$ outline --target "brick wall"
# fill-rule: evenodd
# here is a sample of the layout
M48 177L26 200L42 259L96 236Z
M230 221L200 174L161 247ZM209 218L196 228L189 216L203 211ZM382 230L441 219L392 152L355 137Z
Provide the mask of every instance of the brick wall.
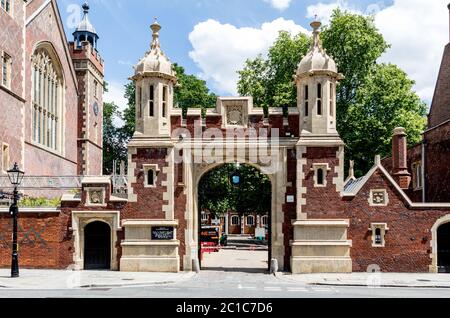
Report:
M381 172L377 171L361 190L355 198L346 204L344 216L350 219L349 238L354 242L351 251L351 255L353 262L353 272L365 272L370 265L379 265L382 271L395 272L428 272L431 264L431 228L440 217L450 213L448 210L413 210L409 208L394 187ZM387 223L389 230L385 237L386 247L372 247L372 233L369 229L372 223ZM389 197L389 204L385 207L371 207L368 202L371 189L386 189Z
M434 127L450 119L450 106L449 108L450 100L450 43L445 48L440 70L435 91L429 116L429 128Z
M122 214L122 219L165 219L165 213L162 209L162 206L168 202L163 200L163 195L167 190L167 186L162 186L162 182L167 180L167 176L163 172L163 168L168 166L166 161L167 153L167 149L163 148L158 149L138 149L137 154L132 156L132 161L136 163L136 168L134 172L137 179L136 183L131 185L138 198L138 203L131 202L127 205ZM144 184L145 178L143 168L143 164L157 164L160 171L157 173L156 188L145 188Z

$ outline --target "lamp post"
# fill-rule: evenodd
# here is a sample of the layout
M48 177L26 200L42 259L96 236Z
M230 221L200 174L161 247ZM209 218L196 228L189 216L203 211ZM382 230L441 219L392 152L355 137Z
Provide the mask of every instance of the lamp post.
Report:
M10 208L10 213L13 219L13 239L12 254L11 273L11 277L14 278L19 277L19 272L18 249L18 234L17 236L18 228L18 215L19 211L18 206L19 195L18 188L22 181L24 176L24 172L20 170L18 165L19 164L15 163L13 168L7 171L11 183L14 187L13 198L13 202Z

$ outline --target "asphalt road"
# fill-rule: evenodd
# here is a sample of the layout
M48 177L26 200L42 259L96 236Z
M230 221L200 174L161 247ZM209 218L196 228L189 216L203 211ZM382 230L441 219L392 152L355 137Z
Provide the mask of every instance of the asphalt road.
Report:
M0 298L111 298L245 298L249 299L254 298L387 298L430 298L450 298L450 289L406 288L379 288L357 287L314 286L288 281L262 273L225 272L213 271L204 271L189 281L176 284L153 286L146 286L119 288L96 288L53 290L28 290L0 289Z

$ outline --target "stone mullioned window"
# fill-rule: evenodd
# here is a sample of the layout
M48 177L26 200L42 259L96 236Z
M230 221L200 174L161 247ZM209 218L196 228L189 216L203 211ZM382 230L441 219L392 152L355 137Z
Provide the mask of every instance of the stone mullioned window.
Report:
M39 50L32 57L33 105L32 109L33 113L32 117L33 127L33 141L52 150L59 151L58 147L60 131L60 120L62 104L62 97L63 81L60 71L46 50Z

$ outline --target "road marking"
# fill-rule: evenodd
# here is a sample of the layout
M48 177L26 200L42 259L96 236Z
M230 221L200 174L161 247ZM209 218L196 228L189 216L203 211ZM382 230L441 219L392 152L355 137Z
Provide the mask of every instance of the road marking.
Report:
M313 288L313 291L316 292L334 292L330 289L328 288Z
M288 288L288 292L309 292L307 289L297 288Z
M272 291L281 292L282 290L282 288L278 287L264 287L264 290L267 291Z
M250 287L242 286L240 283L238 286L238 289L252 290L256 290L256 287Z

